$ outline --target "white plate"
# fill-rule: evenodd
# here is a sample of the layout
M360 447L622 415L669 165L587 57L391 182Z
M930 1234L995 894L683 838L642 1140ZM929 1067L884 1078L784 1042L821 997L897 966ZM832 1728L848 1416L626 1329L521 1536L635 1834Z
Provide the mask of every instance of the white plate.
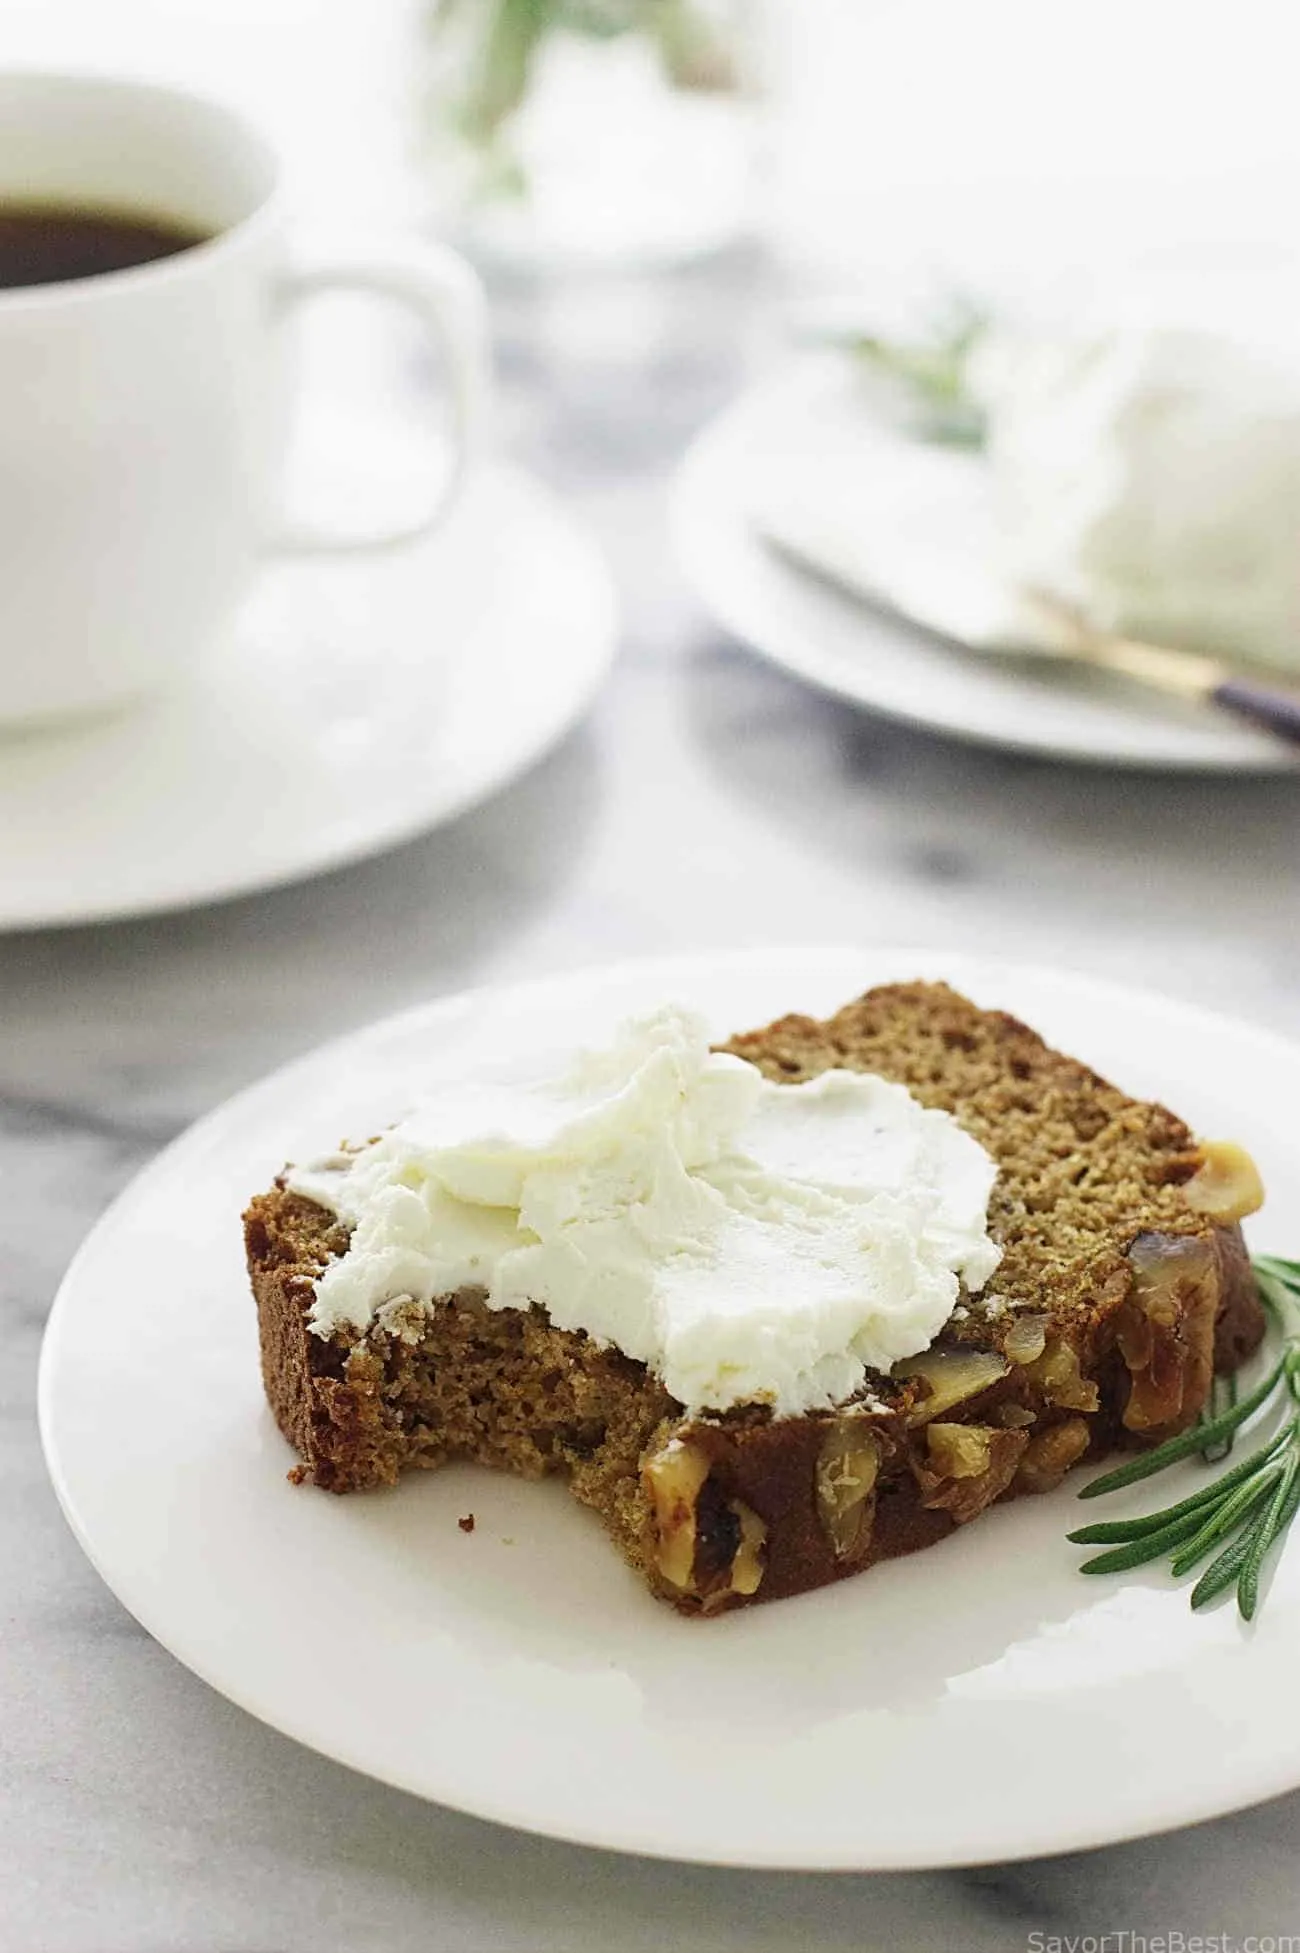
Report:
M1080 1514L1068 1491L994 1511L935 1549L825 1591L705 1622L684 1620L654 1601L559 1484L524 1485L467 1465L409 1478L397 1491L340 1498L285 1483L292 1460L263 1403L236 1217L284 1161L398 1114L426 1071L519 1047L602 1036L624 1012L673 996L695 1002L721 1033L796 1007L820 1013L890 976L946 975L985 1004L1007 1007L1139 1093L1165 1093L1206 1133L1237 1136L1254 1150L1273 1195L1256 1243L1294 1251L1300 1199L1300 1048L1166 1000L1060 974L927 952L864 950L757 954L640 966L445 1000L383 1022L300 1061L216 1111L153 1163L98 1225L70 1269L49 1322L40 1377L41 1430L55 1487L83 1547L122 1601L163 1644L212 1685L277 1728L370 1775L481 1816L564 1838L661 1856L751 1866L867 1869L962 1864L1096 1845L1220 1813L1300 1784L1300 1699L1293 1682L1300 1623L1300 1551L1292 1541L1252 1630L1227 1605L1197 1617L1162 1571L1086 1580L1064 1535Z
M475 483L444 531L427 546L365 558L306 560L268 570L232 635L184 687L131 711L65 730L0 735L0 929L94 921L182 907L285 883L364 856L451 818L512 779L550 747L586 708L607 671L615 642L616 610L610 576L595 546L548 489L517 471L494 467Z
M681 467L673 494L673 528L678 559L707 608L724 627L762 655L821 688L890 717L970 740L1085 762L1126 767L1256 772L1294 770L1300 760L1280 742L1211 708L1176 702L1129 681L1063 662L1009 657L976 649L995 598L982 554L990 527L982 468L977 458L904 440L885 431L864 384L844 357L809 357L742 399L700 435ZM865 542L904 612L927 621L952 620L948 637L917 628L895 612L877 609L798 565L762 539L754 516L773 485L823 463L850 470L872 529Z

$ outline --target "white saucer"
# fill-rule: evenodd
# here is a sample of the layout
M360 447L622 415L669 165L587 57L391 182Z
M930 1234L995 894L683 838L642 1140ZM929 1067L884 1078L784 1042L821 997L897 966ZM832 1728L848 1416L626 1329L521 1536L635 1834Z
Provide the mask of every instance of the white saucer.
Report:
M585 709L605 675L615 644L616 606L610 576L594 544L548 489L515 469L486 470L440 536L421 548L368 558L302 561L268 570L232 636L182 688L117 716L58 730L0 735L0 929L96 921L178 908L286 883L372 853L449 819L511 780L550 747Z
M460 1809L545 1834L660 1856L737 1865L858 1870L966 1864L1093 1846L1216 1815L1300 1785L1300 1694L1293 1685L1300 1626L1300 1535L1283 1552L1251 1628L1227 1605L1198 1614L1161 1568L1087 1580L1065 1535L1081 1514L1069 1490L997 1509L935 1548L831 1589L705 1622L683 1620L653 1599L559 1484L524 1484L465 1464L411 1477L394 1491L340 1498L285 1482L292 1458L265 1408L237 1215L285 1161L381 1125L406 1106L429 1074L516 1052L603 1038L624 1013L675 997L698 1005L718 1034L798 1009L821 1013L885 978L946 976L984 1004L1008 1009L1140 1095L1165 1096L1201 1130L1247 1143L1271 1191L1251 1243L1292 1255L1300 1244L1300 1049L1252 1028L1110 984L952 954L871 950L758 953L625 968L444 1000L370 1027L296 1063L217 1110L154 1162L98 1224L68 1273L48 1324L39 1388L42 1436L55 1487L82 1546L125 1605L179 1659L250 1713L353 1768ZM1142 1512L1183 1495L1193 1467L1108 1504Z
M678 558L704 604L721 625L761 654L820 688L887 716L965 739L1090 763L1136 768L1255 772L1295 770L1300 758L1282 743L1212 708L1180 703L1117 677L1062 662L1009 657L977 650L999 598L982 553L991 527L982 467L977 456L914 443L884 429L863 379L844 356L811 355L732 405L697 439L680 468L673 494L673 528ZM756 516L773 485L822 464L850 471L873 529L866 541L894 609L873 607L781 554L761 537ZM906 618L942 623L947 636L917 627Z

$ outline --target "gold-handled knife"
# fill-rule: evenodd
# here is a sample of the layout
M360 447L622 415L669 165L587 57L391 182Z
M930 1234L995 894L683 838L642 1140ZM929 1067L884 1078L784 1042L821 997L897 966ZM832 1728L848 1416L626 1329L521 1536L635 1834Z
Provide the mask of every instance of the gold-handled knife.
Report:
M1022 647L1028 655L1062 656L1121 674L1184 700L1220 706L1294 743L1300 743L1300 694L1259 681L1208 655L1093 629L1076 611L1041 590L1025 591L1023 601L1035 627L1033 642Z

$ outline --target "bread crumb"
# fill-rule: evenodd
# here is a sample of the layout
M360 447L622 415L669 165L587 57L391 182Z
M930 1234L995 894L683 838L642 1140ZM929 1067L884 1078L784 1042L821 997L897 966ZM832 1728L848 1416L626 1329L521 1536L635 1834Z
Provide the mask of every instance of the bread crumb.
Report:
M470 1534L475 1530L475 1515L471 1512L457 1520L459 1528L463 1533Z

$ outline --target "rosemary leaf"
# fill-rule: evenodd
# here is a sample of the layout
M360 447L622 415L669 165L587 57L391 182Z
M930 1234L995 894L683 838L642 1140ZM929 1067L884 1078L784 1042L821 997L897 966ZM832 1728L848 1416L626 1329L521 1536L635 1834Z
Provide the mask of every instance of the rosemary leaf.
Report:
M1220 1596L1236 1581L1249 1552L1260 1522L1259 1518L1242 1531L1203 1573L1191 1592L1190 1603L1194 1610L1198 1610Z
M1089 1575L1124 1571L1163 1557L1171 1547L1178 1546L1197 1532L1201 1522L1201 1513L1193 1512L1166 1524L1156 1531L1102 1553L1082 1563L1078 1571Z
M1238 1400L1238 1384L1236 1371L1231 1371L1226 1376L1216 1373L1213 1378L1208 1408L1203 1410L1198 1421L1204 1425L1233 1408ZM1205 1463L1219 1463L1231 1453L1235 1440L1235 1429L1223 1439L1203 1445L1200 1455Z
M1254 1536L1239 1577L1237 1592L1239 1611L1244 1619L1251 1620L1256 1611L1260 1573L1265 1559L1272 1545L1284 1532L1300 1503L1300 1455L1295 1450L1260 1524L1254 1530Z

